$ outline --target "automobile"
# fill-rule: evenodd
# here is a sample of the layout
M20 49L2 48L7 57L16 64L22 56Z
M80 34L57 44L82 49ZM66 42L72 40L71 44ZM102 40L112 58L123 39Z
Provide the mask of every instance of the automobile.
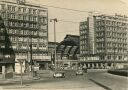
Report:
M86 73L87 73L87 68L82 68L83 72Z
M77 72L76 70L76 75L83 75L83 70L78 70Z
M65 73L63 72L55 72L53 75L54 78L65 78Z

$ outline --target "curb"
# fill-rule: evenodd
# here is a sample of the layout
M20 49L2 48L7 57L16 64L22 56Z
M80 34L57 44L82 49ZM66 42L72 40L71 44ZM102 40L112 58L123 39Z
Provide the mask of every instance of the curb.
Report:
M107 86L104 85L92 79L89 79L89 80L102 87L107 90L113 90Z

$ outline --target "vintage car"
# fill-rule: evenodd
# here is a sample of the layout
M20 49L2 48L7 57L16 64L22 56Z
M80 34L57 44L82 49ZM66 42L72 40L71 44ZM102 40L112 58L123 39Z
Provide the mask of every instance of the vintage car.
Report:
M83 75L84 74L83 70L77 70L76 73L76 75Z
M55 72L53 75L54 78L65 78L65 73L63 72L57 71L59 72Z

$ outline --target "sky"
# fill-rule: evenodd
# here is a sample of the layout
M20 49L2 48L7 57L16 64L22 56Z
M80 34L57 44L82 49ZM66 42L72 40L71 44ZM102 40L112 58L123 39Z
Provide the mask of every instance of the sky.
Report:
M128 15L128 0L26 0L26 2L35 4L43 6L43 5L59 7L64 8L74 9L84 11L88 11L86 12L82 12L67 10L55 8L49 7L44 6L47 8L48 8L48 15L49 19L57 18L58 20L58 22L56 22L56 38L57 42L59 42L63 40L66 35L66 34L79 35L79 22L86 20L87 16L88 16L90 11L97 12L103 14L110 14L114 15L116 13L123 15ZM49 26L48 30L49 36L49 41L53 41L54 39L54 35L53 33L54 29L53 22L49 22L48 24ZM65 21L73 21L71 22L63 22ZM59 21L59 20L63 20L64 21Z

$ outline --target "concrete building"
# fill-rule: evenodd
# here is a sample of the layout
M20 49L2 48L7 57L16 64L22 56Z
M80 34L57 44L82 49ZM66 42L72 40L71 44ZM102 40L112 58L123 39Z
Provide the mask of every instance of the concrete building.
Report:
M15 61L18 62L19 60L23 60L24 62L24 67L23 71L30 69L27 67L31 65L30 64L31 60L34 64L36 64L40 66L40 69L46 68L48 63L50 63L50 56L48 56L48 12L47 8L42 7L37 5L33 5L25 2L25 0L13 0L13 2L5 1L0 1L0 16L1 16L3 21L8 35L13 49L15 54ZM16 63L15 66L15 72L19 72L20 71L18 67L19 67L19 63ZM31 57L32 55L32 59Z
M12 47L9 37L7 33L7 31L5 27L4 22L0 16L0 72L2 72L3 76L2 78L7 78L11 77L9 78L13 77L13 73L15 64L15 54L13 49L12 48Z
M85 66L93 68L102 67L102 68L111 67L113 66L116 67L116 65L120 67L120 68L124 66L120 65L119 64L128 62L127 53L127 34L128 26L127 28L128 22L128 17L124 15L125 16L118 15L116 14L112 16L108 15L95 15L89 16L85 22L81 22L80 25L80 59L82 62L86 62L85 65Z

